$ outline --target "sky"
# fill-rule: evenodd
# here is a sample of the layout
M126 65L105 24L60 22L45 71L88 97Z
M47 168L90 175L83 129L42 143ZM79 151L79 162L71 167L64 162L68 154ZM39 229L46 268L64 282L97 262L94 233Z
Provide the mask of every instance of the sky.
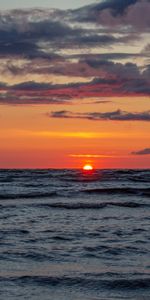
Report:
M0 4L1 11L0 16L0 168L80 168L87 163L92 164L94 168L150 168L150 17L150 0L61 1L5 1ZM17 11L12 9L17 7Z
M55 8L62 9L73 9L86 5L96 2L93 0L94 1L90 0L54 0L26 0L22 1L18 0L6 0L4 1L0 0L0 8L3 9L12 9L37 7Z

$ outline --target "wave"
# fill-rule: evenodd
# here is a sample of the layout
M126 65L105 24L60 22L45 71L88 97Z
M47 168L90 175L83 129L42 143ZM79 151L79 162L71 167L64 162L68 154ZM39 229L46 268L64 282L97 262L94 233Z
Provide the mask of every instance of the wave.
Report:
M150 207L150 205L145 203L129 202L116 202L110 201L110 202L92 203L85 203L81 202L71 203L51 203L35 204L35 206L45 207L50 208L67 209L69 210L74 209L102 209L107 207L110 206L133 208L146 207Z
M10 229L8 230L4 229L6 230L1 230L1 234L9 235L10 233L11 237L13 235L25 235L29 234L29 231L25 229Z
M123 194L136 195L134 194L139 195L150 196L150 188L139 188L125 187L122 187L118 188L99 188L89 189L81 190L82 193L95 194Z
M2 255L1 253L0 260L2 259L3 261L5 260L7 260L5 261L10 260L14 258L20 259L24 258L25 259L39 262L50 261L54 260L54 256L50 254L39 253L33 252L23 252L15 251L17 252L13 251L15 252L10 251L6 251L5 253L4 251Z
M44 180L44 181L52 179L55 179L59 181L74 182L84 182L101 181L99 182L106 181L121 181L128 180L126 181L145 182L150 182L150 170L97 170L93 170L90 174L85 172L79 169L73 170L66 169L62 170L45 169L42 170L0 170L0 182L8 182L8 183L12 181L14 182L18 180L22 182L22 183L28 180L30 185L30 181Z
M41 186L39 186L39 191L36 192L28 191L28 189L26 193L12 193L0 194L0 200L17 199L22 199L39 198L43 198L62 197L68 197L66 196L72 197L70 196L77 197L81 192L81 194L100 195L132 195L150 197L150 188L140 188L124 187L104 188L76 189L75 191L74 189L70 190L66 187L59 190L54 191L50 191L44 192L46 191L41 192L40 189Z
M120 256L124 257L126 255L134 255L134 256L138 254L146 254L147 252L147 250L143 249L139 249L138 247L132 246L125 246L119 247L115 246L97 245L93 246L89 245L91 246L84 246L84 250L85 252L84 256L87 257L91 256L92 253L92 256L97 258L102 257L108 258L113 257L114 260L116 256L117 257ZM117 242L117 239L115 239L115 242Z
M55 191L53 192L47 192L39 193L41 192L34 193L30 193L26 194L28 193L22 194L24 193L18 194L0 194L0 200L17 199L23 199L38 198L42 197L43 198L47 198L51 197L62 196Z
M122 290L148 289L149 291L150 287L150 278L148 277L143 278L119 279L104 279L100 277L104 277L104 274L98 274L97 276L93 275L93 276L89 275L83 276L85 275L77 276L44 276L32 276L26 275L28 276L12 277L0 277L0 281L9 281L17 283L24 285L31 285L35 284L43 286L47 285L50 286L55 286L59 287L64 286L70 287L75 286L82 288L94 288L99 290L103 288L109 289Z
M100 181L98 182L107 181L123 181L125 180L130 181L149 182L150 182L150 170L117 170L113 169L115 170L93 170L90 174L86 173L81 170L63 170L61 174L57 174L60 181L77 182L93 182Z

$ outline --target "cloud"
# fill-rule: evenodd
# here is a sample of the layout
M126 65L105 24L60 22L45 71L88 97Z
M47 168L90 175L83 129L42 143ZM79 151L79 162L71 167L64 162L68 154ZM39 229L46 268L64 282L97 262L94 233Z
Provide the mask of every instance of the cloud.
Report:
M145 149L133 152L130 154L137 155L150 155L150 148L145 148Z
M93 60L101 60L99 61L106 60L104 61L110 60L108 61L114 60L118 60L131 59L139 57L144 57L149 58L150 56L150 49L149 51L150 45L147 45L144 50L140 53L134 53L128 52L130 53L118 52L110 52L91 54L93 53L83 53L75 55L70 56L70 58L74 58L78 59L78 58L82 60L88 60L86 59Z
M123 64L105 60L100 60L88 58L89 59L83 59L76 63L64 63L48 67L47 74L51 74L67 76L80 77L84 76L87 80L86 82L81 81L63 84L55 84L51 82L45 82L27 81L12 85L1 82L0 85L0 103L7 103L18 104L27 102L28 103L43 103L69 104L73 100L105 97L108 101L108 97L117 97L134 96L138 97L150 95L150 69L149 65L145 67L143 71L140 70L136 64L130 63ZM32 65L23 67L25 72L34 72L34 68L37 68L36 63ZM17 70L14 66L9 64L9 66L12 70L13 74L17 74ZM43 69L47 67L43 65ZM88 79L93 77L93 80Z
M123 55L123 54L114 53L110 54L107 53L103 55L81 55L77 61L70 61L60 56L54 55L51 57L51 61L46 59L34 60L30 64L28 61L21 64L15 65L15 62L7 61L4 66L4 70L0 73L6 75L6 72L14 76L23 76L28 75L32 79L34 75L50 75L72 77L79 77L84 78L84 81L73 82L70 84L37 83L33 80L17 84L13 86L7 87L7 89L18 90L34 90L38 89L45 90L47 89L51 95L60 98L64 95L66 97L71 99L74 98L81 99L85 97L106 97L117 96L121 97L128 96L148 96L150 93L150 67L145 65L143 68L139 67L134 63L128 63L114 62L110 60L110 57L114 59L118 57L126 58L127 54ZM87 82L84 82L86 77Z
M116 44L125 43L128 41L133 41L135 39L139 39L139 33L138 35L130 29L130 25L135 25L139 30L139 26L145 30L149 29L150 23L149 17L150 9L150 4L149 0L109 0L84 7L77 10L68 10L64 11L58 10L40 10L36 9L26 10L17 10L7 11L0 14L0 57L7 57L8 55L25 57L31 59L39 57L40 58L47 58L60 49L84 48L110 46ZM114 31L116 24L120 26L121 24L125 26L125 29L120 36L114 35L114 33L120 32L120 30ZM104 27L83 26L83 22L94 22L103 26ZM112 30L112 35L109 28L109 34L107 29L108 25ZM145 16L141 19L141 14Z
M113 35L103 34L98 33L92 29L92 30L83 29L82 27L71 27L69 23L68 24L59 22L46 20L44 21L28 22L24 31L20 31L19 25L17 23L15 19L10 28L4 27L2 30L0 26L0 57L6 57L10 56L17 57L22 57L30 59L40 58L47 59L51 59L54 52L59 51L59 49L70 49L73 47L77 49L86 49L94 47L99 47L110 46L116 44L124 43L128 37L114 37Z
M150 0L102 0L97 3L74 10L49 10L41 9L2 11L0 15L0 82L5 78L5 82L0 84L0 103L5 104L24 104L43 103L69 104L73 100L106 97L119 97L134 96L138 97L150 95L150 88L149 45L144 42L145 34L149 28L149 14ZM66 84L59 84L61 79L66 80ZM12 77L15 84L10 84ZM43 83L43 78L46 78L46 83ZM143 42L143 49L141 52L141 46ZM140 18L142 14L145 18ZM121 50L123 45L124 52ZM132 50L132 46L136 46Z
M150 24L150 20L149 16L150 12L150 0L107 0L101 2L97 4L90 5L77 10L73 13L74 17L80 22L95 22L104 26L109 27L116 27L123 26L121 27L129 26L137 30L145 31L149 31ZM145 18L141 18L142 15Z
M64 45L64 39L68 43L75 37L81 34L81 29L72 28L68 25L59 21L51 20L43 20L29 21L35 11L31 11L27 17L23 19L25 23L24 28L20 28L20 22L18 22L17 17L13 15L11 11L9 16L1 16L0 25L0 55L5 57L9 55L16 56L20 56L30 58L37 58L35 57L44 58L48 58L48 55L43 48L43 46L46 47L45 43L49 42L52 48L61 47L61 45ZM20 17L24 14L20 11ZM41 48L40 43L43 43ZM5 20L3 23L3 19Z
M52 88L53 87L52 84L48 83L40 83L32 81L28 81L30 82L22 82L22 83L11 86L10 85L10 90L16 90L16 91L18 90L23 91L21 90L26 91L32 91L41 90L39 91L44 90L48 90Z
M51 112L48 117L57 118L68 118L75 119L73 118L80 119L86 119L94 121L100 121L104 120L109 121L142 121L149 122L150 120L150 111L143 112L139 113L135 112L127 112L119 110L114 111L110 112L101 113L101 112L80 113L76 113L64 110L60 111Z
M6 88L7 88L7 84L3 82L0 82L0 90L2 90Z

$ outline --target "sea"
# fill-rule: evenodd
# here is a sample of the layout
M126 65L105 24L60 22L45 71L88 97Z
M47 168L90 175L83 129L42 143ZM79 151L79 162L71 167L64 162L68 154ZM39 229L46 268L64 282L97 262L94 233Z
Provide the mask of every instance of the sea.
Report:
M45 170L0 170L0 300L22 300L26 299L33 300L116 300L127 299L150 300L150 170L95 170L91 171L75 170L56 170L49 169Z

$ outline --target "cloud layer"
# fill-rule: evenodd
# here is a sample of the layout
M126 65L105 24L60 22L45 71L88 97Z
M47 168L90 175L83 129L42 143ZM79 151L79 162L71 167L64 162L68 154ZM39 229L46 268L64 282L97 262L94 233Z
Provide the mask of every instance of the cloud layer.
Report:
M84 8L82 8L76 11L77 12L76 17L79 21L90 22L95 22L104 26L111 27L123 27L127 25L136 30L149 30L150 24L149 13L149 9L150 1L148 0L106 0L94 5L88 6ZM145 16L142 19L141 16Z
M145 148L145 149L133 152L132 153L132 154L137 155L150 155L150 148Z
M148 36L150 25L150 0L106 0L74 10L44 10L37 9L4 11L0 15L0 104L28 104L45 103L66 104L76 99L104 97L122 97L129 96L138 97L150 95L150 51L148 41ZM11 83L12 78L16 83ZM61 77L64 77L61 83Z
M139 113L133 112L135 113L118 110L110 112L101 113L101 112L82 113L74 113L69 111L61 110L63 111L59 111L51 112L49 115L50 117L55 118L67 118L86 119L96 121L100 121L104 120L109 121L141 121L150 122L150 111Z

